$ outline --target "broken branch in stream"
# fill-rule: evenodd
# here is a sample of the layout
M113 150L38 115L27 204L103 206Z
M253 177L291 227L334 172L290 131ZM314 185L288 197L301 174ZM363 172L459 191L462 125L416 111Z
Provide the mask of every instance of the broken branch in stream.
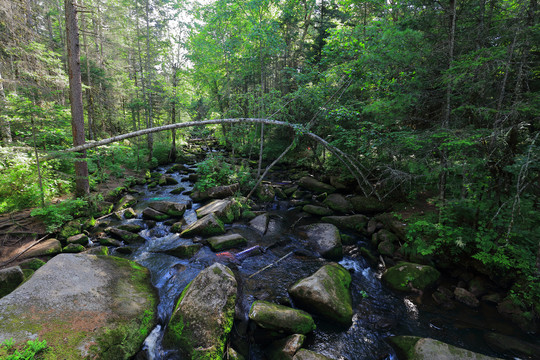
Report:
M289 256L293 254L293 252L291 251L279 259L272 263L259 270L248 277L248 279L250 279L256 275L262 272L275 265Z

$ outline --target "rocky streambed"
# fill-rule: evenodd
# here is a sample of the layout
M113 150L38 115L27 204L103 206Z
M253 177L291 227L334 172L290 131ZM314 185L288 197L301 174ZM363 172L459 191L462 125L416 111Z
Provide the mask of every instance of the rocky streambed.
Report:
M258 189L256 202L248 206L237 195L237 185L212 188L204 192L193 191L193 167L178 164L161 169L147 180L118 191L115 212L95 223L73 223L65 227L56 239L50 239L33 248L21 265L0 271L0 279L6 279L0 304L0 341L10 338L21 341L39 336L51 345L49 358L156 359L222 358L243 359L434 359L434 353L449 359L538 358L538 344L515 326L497 316L496 305L489 301L496 292L485 286L483 291L474 288L487 283L474 278L455 284L441 276L438 270L419 259L407 258L400 253L405 224L384 213L389 205L368 198L347 195L344 189L306 176L294 181L287 179L265 184ZM59 252L82 252L55 256L31 277L31 270L42 266L37 258L46 259Z

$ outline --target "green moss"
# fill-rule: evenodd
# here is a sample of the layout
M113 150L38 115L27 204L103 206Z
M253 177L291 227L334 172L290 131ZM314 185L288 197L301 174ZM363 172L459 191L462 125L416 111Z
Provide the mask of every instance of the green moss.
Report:
M78 244L68 244L67 246L63 248L62 252L67 253L79 253L84 251L85 249L86 248L82 245Z
M382 278L392 289L400 291L412 291L411 286L417 289L423 290L435 284L440 277L440 273L434 268L430 266L410 263L405 262L401 262L387 270L383 275Z
M42 266L46 264L46 262L42 260L35 258L30 259L24 261L20 264L18 265L23 269L29 269L34 270L34 271L38 269Z
M422 338L414 336L394 336L386 339L386 340L395 350L397 354L399 359L407 359L409 355L412 351L417 342Z
M22 269L25 279L25 281L27 280L33 275L35 271L31 269Z
M307 312L285 306L272 303L265 301L255 301L252 305L249 312L249 317L257 323L260 327L270 330L274 330L294 334L306 334L314 330L316 327L312 317Z

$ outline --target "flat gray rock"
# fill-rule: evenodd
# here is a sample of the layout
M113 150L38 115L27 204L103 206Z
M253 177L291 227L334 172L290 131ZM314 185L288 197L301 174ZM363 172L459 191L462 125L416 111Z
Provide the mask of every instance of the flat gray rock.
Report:
M121 359L129 358L135 354L150 331L156 325L155 312L157 297L151 284L148 270L131 261L115 257L80 254L60 254L36 271L30 279L8 295L0 299L0 343L12 337L17 344L39 337L40 340L46 340L56 358L71 359L98 356L102 359L115 358Z

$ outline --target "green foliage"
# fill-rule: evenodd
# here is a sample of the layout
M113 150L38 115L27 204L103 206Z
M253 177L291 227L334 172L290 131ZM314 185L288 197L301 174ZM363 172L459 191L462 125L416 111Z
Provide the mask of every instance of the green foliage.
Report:
M19 348L15 347L14 339L9 339L0 344L0 358L4 360L34 360L43 359L43 354L48 348L46 340L41 341L37 340L29 340L26 345Z
M81 199L68 199L56 204L49 204L42 208L33 209L30 215L40 217L47 226L47 231L52 232L59 228L61 226L77 217L84 215L88 210L88 201Z
M240 184L241 188L248 188L254 185L254 180L251 174L249 166L247 164L243 164L240 166L235 166L226 162L222 154L209 154L206 159L197 165L197 172L199 176L199 179L195 185L195 189L202 191L215 186L228 185L236 183Z

